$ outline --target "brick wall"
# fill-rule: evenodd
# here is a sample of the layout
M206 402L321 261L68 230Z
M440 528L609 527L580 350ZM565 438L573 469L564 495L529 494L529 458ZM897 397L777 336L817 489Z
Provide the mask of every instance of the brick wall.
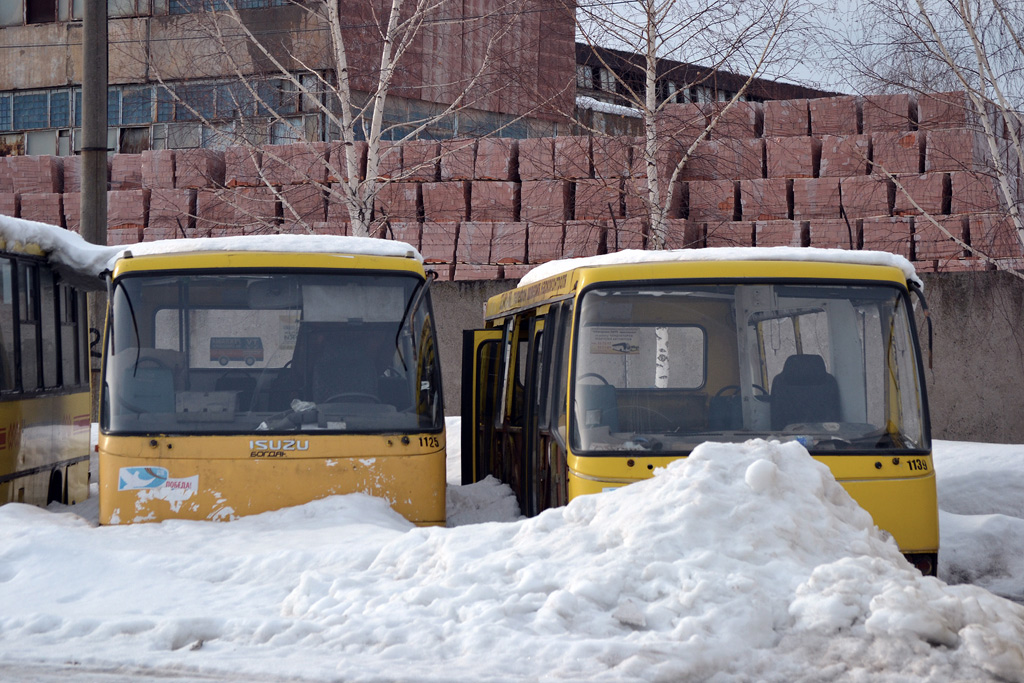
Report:
M960 94L946 93L920 98L898 95L750 103L723 113L721 106L673 105L657 121L664 148L656 161L661 178L667 179L693 145L675 182L666 238L668 248L785 245L887 250L914 259L923 270L989 268L965 249L969 244L1010 265L1024 257L988 165L988 147ZM377 175L383 183L375 202L374 235L413 243L444 279L517 278L531 265L554 259L648 247L648 185L640 138L568 136L555 138L422 141L388 145ZM111 157L108 200L112 241L265 233L350 234L348 209L328 189L348 172L340 143L276 145L260 149L168 150ZM0 159L0 212L78 229L80 180L78 158L16 157ZM709 138L693 146L703 125L717 115L720 125ZM366 144L354 147L355 168L366 173ZM1024 188L1020 178L1011 178L1011 186Z

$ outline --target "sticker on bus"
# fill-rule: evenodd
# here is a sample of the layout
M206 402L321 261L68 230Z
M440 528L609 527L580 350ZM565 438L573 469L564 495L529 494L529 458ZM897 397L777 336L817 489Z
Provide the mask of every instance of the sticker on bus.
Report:
M145 491L155 498L171 501L182 501L192 496L198 490L198 475L185 478L170 478L168 469L163 467L144 467L137 466L120 468L118 491Z
M123 467L120 471L118 490L138 490L156 488L164 485L169 477L168 469L161 467Z
M251 367L256 361L264 361L264 352L261 337L210 337L210 361L216 361L223 366L234 361L244 362Z

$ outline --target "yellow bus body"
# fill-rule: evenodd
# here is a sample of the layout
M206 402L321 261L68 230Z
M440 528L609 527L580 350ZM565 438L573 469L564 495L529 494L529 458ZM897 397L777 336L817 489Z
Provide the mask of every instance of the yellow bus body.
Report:
M68 394L32 397L0 401L0 478L15 477L0 484L0 503L16 502L47 505L53 474L58 473L66 494L59 500L68 504L81 503L89 496L90 396L88 391Z
M576 452L567 435L567 416L574 415L569 388L558 394L558 385L573 385L572 369L578 363L579 306L584 293L596 287L620 285L739 285L747 283L887 285L908 293L908 272L885 258L816 257L813 250L773 261L770 250L728 250L750 254L716 256L707 248L678 259L599 262L602 257L565 261L562 269L491 298L485 306L486 328L465 339L463 387L474 396L464 401L463 483L468 483L487 473L508 477L527 514L584 495L602 492L653 476L655 470L685 455L661 455L649 450L593 454ZM935 479L930 449L911 453L859 452L854 448L837 455L814 453L813 457L829 467L836 479L871 516L877 525L891 534L906 555L923 557L922 570L934 572L939 540ZM546 383L529 378L530 369L558 364L557 352L532 342L525 330L529 320L538 319L544 330L551 330L553 311L560 305L571 319L555 318L565 326L564 342L572 351ZM723 366L737 355L736 339L716 338L708 340L706 384L699 389L705 409L710 396L740 380ZM565 402L551 408L550 428L538 430L539 455L530 455L527 436L532 430L529 414L519 422L508 406L535 405L543 413L544 400L537 401L530 386L541 386L540 394ZM527 373L526 383L488 377L482 362L502 365L497 374ZM917 396L906 397L928 420L922 376ZM535 485L543 488L539 494L530 489ZM899 390L890 385L889 396ZM487 343L495 350L484 353ZM509 334L520 343L509 343Z
M173 518L222 521L296 505L332 495L363 493L385 499L398 513L420 525L436 525L445 523L445 490L436 483L445 480L445 446L442 434L438 447L426 450L418 444L438 437L432 434L410 435L408 445L396 436L311 436L302 434L284 439L277 435L264 438L270 441L308 441L308 449L300 454L282 451L283 457L252 457L251 437L221 436L100 437L100 482L117 482L123 468L164 467L180 488L118 490L114 484L101 487L100 520L106 524L141 522Z
M14 502L45 506L51 502L78 504L89 498L91 407L85 292L62 278L47 249L19 234L26 222L10 217L0 229L0 267L3 271L0 302L0 431L0 504ZM68 232L60 228L31 223L25 234L51 233L60 240ZM23 310L14 317L14 299L41 305L41 315ZM41 364L46 367L42 382L26 386L23 380L35 375ZM21 364L15 363L14 347L19 347ZM33 269L34 276L27 278L21 269ZM28 297L20 288L29 286ZM61 373L59 382L55 371L59 366Z
M326 433L301 429L284 433L254 431L242 434L207 434L184 431L146 434L116 434L101 429L99 440L99 517L101 525L159 521L168 519L227 520L305 503L332 495L362 493L386 499L392 508L416 525L445 525L446 456L444 427L435 432L385 430L379 433ZM408 256L314 252L229 251L147 255L119 259L111 277L115 283L121 276L170 274L203 275L237 272L252 273L411 274L427 282L423 266L411 250ZM137 473L145 477L147 468L159 476L148 481L131 481ZM228 372L210 354L208 343L201 363L212 361ZM104 364L110 362L105 345ZM368 354L373 349L357 349Z

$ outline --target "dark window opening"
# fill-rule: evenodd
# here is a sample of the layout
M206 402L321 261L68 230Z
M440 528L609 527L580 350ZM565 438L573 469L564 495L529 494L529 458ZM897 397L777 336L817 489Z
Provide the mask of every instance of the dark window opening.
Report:
M55 0L26 0L26 24L32 24L56 22L57 18L57 8Z

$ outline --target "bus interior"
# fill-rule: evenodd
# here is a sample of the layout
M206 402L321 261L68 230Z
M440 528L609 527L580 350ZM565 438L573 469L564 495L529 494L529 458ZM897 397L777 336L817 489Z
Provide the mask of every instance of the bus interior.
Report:
M929 449L926 411L908 295L897 286L875 283L764 282L738 284L611 284L593 287L582 294L576 331L571 433L574 453L594 453L636 450L684 454L703 441L743 441L757 437L799 441L813 452Z
M196 433L225 434L321 430L355 433L439 429L443 423L440 387L426 279L407 273L219 272L215 274L152 272L126 275L113 283L103 387L105 433Z

